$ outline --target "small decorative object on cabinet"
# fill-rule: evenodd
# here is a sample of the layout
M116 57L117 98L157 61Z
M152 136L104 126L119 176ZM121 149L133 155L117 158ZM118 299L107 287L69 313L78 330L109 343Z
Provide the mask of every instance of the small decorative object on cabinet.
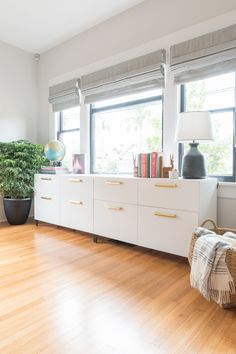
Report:
M51 162L52 162L53 166L61 166L61 162L63 159L65 155L65 148L64 144L60 141L56 140L54 140L47 143L44 148L44 153L47 159Z
M138 170L137 159L137 155L133 154L133 175L134 177L138 177Z
M65 155L65 147L63 143L59 141L55 140L56 141L51 141L45 145L44 150L45 157L46 157L49 162L50 160L50 164L46 166L42 166L41 170L40 172L44 174L60 174L68 173L69 171L67 167L63 167L61 163Z
M179 175L179 171L176 169L169 171L169 178L172 179L178 179Z
M169 177L169 173L173 170L174 170L174 155L172 154L170 154L170 166L164 166L162 170L162 176L163 178L167 178Z
M168 178L169 176L169 172L172 171L172 167L168 166L164 166L163 169L163 178Z
M206 178L207 174L205 163L204 156L198 149L198 141L203 141L205 142L213 140L213 133L212 129L211 118L209 112L200 111L198 112L184 112L179 114L176 132L176 139L180 142L189 142L190 148L186 154L183 159L182 174L183 178L190 179L201 179Z
M72 157L72 172L76 174L83 174L85 173L86 159L86 155L81 153L79 154L73 154Z
M137 166L137 175L138 177L147 178L158 178L163 177L163 173L164 153L162 152L154 152L156 151L149 153L141 153L137 155L137 159L134 161L134 165ZM134 175L136 178L136 169L134 166Z

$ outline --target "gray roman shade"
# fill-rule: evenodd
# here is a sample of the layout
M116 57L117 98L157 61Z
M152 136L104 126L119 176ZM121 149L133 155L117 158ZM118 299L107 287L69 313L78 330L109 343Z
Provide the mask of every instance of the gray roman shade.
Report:
M49 101L52 105L53 112L56 112L61 111L68 108L71 108L80 104L79 85L79 81L78 79L74 79L51 87L49 87Z
M162 64L164 64L166 56L164 50L160 50L155 52L130 60L121 63L93 73L81 77L81 92L84 97L85 103L92 103L97 101L140 92L164 87L164 69Z
M170 51L170 67L173 72L175 83L185 83L185 82L197 80L227 72L236 70L236 24L217 31L171 46Z

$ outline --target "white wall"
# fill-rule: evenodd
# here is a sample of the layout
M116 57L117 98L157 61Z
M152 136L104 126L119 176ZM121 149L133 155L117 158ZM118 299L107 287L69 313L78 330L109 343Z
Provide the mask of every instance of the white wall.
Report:
M38 102L38 97L36 77L36 64L32 55L22 50L7 44L0 42L0 128L0 141L8 141L20 139L28 139L35 143L37 137Z
M33 142L37 142L38 100L38 96L36 70L36 64L32 55L22 50L7 44L0 42L0 141L9 141L21 139L27 139ZM2 201L0 201L0 220L4 220L5 218L2 205Z
M40 110L39 131L39 138L42 143L46 142L50 137L49 128L50 124L49 119L50 110L47 102L48 96L48 85L78 76L119 62L163 47L168 48L171 44L206 33L231 24L235 23L236 13L236 0L200 0L196 1L182 0L148 0L104 22L41 55L39 66ZM166 107L165 118L166 122L171 122L166 128L172 127L172 119L176 109L169 103Z
M182 0L175 1L169 0L148 0L79 35L59 46L41 55L38 74L39 82L39 116L38 133L39 141L44 143L53 137L53 116L48 103L48 86L88 73L119 62L163 48L168 50L171 45L227 26L235 23L236 13L236 0L200 0L196 1ZM177 153L177 146L174 139L177 111L177 91L169 75L166 83L164 109L164 151ZM230 221L234 219L231 211ZM84 121L87 116L83 116Z
M223 227L228 227L236 229L236 183L222 183L219 185L218 192L218 223Z

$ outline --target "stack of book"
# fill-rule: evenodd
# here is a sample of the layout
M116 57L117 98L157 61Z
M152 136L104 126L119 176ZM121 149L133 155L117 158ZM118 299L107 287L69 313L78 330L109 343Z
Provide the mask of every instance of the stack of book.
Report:
M69 172L68 168L67 167L59 166L42 166L41 169L40 173L47 174L64 174Z
M138 173L138 177L152 178L156 178L163 177L163 161L164 157L163 153L153 152L149 153L142 153L138 154L137 159Z

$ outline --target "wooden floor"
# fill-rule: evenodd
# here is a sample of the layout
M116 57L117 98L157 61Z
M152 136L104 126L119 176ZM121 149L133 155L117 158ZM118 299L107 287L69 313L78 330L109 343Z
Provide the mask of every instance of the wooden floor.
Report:
M42 224L38 228L33 223L22 226L11 226L1 224L0 229L0 354L17 353L35 353L124 354L175 353L236 353L236 311L220 309L216 304L207 302L194 290L189 288L189 267L186 261L148 250L110 242L94 244L90 235Z

